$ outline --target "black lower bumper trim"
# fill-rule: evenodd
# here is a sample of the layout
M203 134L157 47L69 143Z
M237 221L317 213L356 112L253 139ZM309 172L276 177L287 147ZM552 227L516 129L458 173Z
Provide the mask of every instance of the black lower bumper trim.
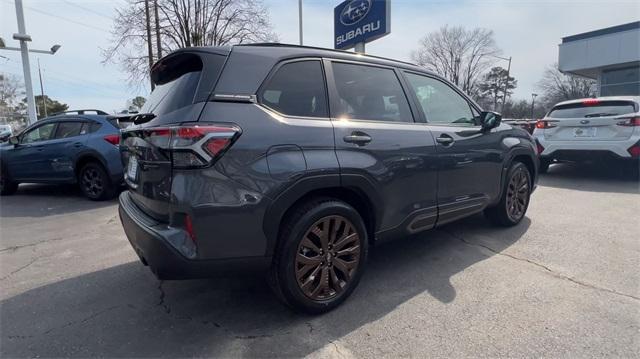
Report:
M163 236L160 229L156 228L162 226L139 210L131 200L129 193L125 191L119 196L119 214L126 235L133 248L140 258L143 264L148 265L156 276L160 279L184 279L205 278L231 274L260 272L268 268L271 262L270 257L256 257L221 259L197 259L193 260L186 258L170 245Z

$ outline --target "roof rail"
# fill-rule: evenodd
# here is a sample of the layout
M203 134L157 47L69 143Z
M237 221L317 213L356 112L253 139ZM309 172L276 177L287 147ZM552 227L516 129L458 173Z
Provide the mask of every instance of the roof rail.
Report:
M52 116L56 116L63 115L72 114L83 115L88 113L86 112L94 112L96 116L97 115L110 115L106 112L101 110L93 109L83 109L79 110L70 110L56 113L51 115Z
M296 48L311 49L329 51L350 54L352 55L357 53L345 50L335 49L302 45L281 43L275 42L268 42L264 43L248 43L233 45L236 46L244 46L248 47L252 46L271 47L289 47ZM358 54L360 55L372 58L395 62L413 66L420 67L420 66L414 63L395 59L372 55L364 53L366 54Z

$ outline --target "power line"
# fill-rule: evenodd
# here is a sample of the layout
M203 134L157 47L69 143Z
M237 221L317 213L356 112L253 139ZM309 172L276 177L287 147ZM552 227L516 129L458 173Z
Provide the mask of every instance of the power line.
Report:
M32 11L48 16L62 20L82 26L96 30L108 33L110 33L110 31L106 29L95 26L81 22L75 20L60 16L52 14L26 5L24 5L24 7L29 9ZM8 0L6 1L9 2Z
M60 0L67 4L83 10L102 17L107 19L111 20L113 19L109 16L103 14L92 9L88 8L76 3L66 0Z

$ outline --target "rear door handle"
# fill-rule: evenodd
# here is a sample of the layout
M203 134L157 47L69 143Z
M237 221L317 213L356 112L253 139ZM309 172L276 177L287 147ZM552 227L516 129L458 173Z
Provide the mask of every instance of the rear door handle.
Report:
M367 134L363 132L356 131L351 133L351 135L348 135L343 138L344 142L348 143L352 143L361 146L363 146L367 144L372 141L372 137Z
M74 145L74 147L78 148L82 146L82 143L80 142L76 142L72 145Z
M445 146L447 146L451 145L455 142L453 138L451 136L444 134L443 134L436 138L436 142L437 142Z

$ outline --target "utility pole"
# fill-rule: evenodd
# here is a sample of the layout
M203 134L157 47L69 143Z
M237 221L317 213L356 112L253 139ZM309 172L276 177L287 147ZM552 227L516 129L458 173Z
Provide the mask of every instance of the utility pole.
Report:
M158 5L157 0L154 0L155 29L156 33L157 49L157 55L158 59L162 58L162 53L161 38L159 22L158 7Z
M505 82L503 94L503 101L502 105L501 112L504 112L504 110L506 102L508 87L510 73L510 69L512 57L510 56L508 59L508 68L507 70Z
M530 94L532 95L531 113L531 118L533 121L534 117L534 112L535 98L539 95L535 93Z
M299 43L302 47L303 43L303 21L302 16L303 18L302 4L302 0L300 0L298 1L299 13Z
M153 56L152 43L151 32L150 17L149 0L145 0L145 7L146 23L147 41L148 53L149 65L149 69L150 71L153 65ZM150 78L151 88L152 92L154 88L155 87L153 82Z
M20 49L21 53L26 93L28 109L29 124L34 124L37 120L35 101L33 93L29 59L29 53L27 41L31 41L31 37L26 33L22 0L15 0L15 4L18 29L18 33L13 35L13 38L20 41Z
M38 65L38 69L40 85L41 91L42 105L44 113L44 117L48 117L47 109L46 104L46 100L44 94L42 77L41 72L41 70L39 58L37 59Z

